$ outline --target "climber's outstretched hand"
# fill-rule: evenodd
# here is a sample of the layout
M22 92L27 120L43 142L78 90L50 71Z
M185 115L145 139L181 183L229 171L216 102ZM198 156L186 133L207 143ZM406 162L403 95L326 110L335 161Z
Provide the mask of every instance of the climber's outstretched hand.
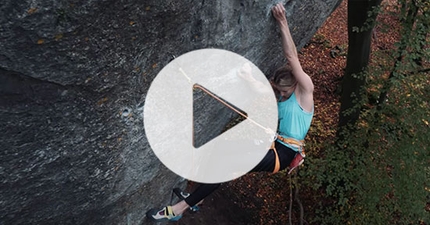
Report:
M285 9L282 3L279 3L272 8L272 13L275 19L279 22L283 22L285 21L286 23Z

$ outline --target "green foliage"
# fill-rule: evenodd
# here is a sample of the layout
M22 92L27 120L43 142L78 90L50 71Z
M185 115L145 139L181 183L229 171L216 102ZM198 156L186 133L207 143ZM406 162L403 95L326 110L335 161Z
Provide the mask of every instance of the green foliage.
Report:
M405 79L393 93L399 93L398 97L389 100L382 111L375 108L365 110L360 121L360 126L349 132L344 133L345 140L338 147L327 143L324 159L316 159L307 164L306 171L301 175L312 177L311 184L316 190L323 189L325 198L332 199L321 203L318 212L317 222L324 224L416 224L423 221L429 221L428 214L425 210L429 189L428 177L430 168L428 164L429 156L427 135L429 128L426 122L430 116L428 110L430 96L423 86L417 89L423 80L415 79Z
M317 148L325 149L323 157L316 159L309 158L307 165L300 175L305 177L306 184L322 194L318 196L319 204L316 210L317 216L313 221L318 224L430 224L428 208L430 201L430 159L428 134L430 126L430 86L429 73L426 67L430 58L427 33L429 25L428 4L422 1L410 1L402 0L397 16L401 22L401 36L396 46L395 53L387 51L375 53L376 66L369 67L366 73L359 75L366 77L367 82L363 89L363 101L355 103L361 110L359 119L356 126L343 129L339 140L325 143Z
M381 7L379 6L373 6L372 9L367 12L367 18L366 20L361 27L355 27L357 26L352 27L352 31L355 32L363 32L367 31L372 30L376 22L376 19L378 15L381 10Z

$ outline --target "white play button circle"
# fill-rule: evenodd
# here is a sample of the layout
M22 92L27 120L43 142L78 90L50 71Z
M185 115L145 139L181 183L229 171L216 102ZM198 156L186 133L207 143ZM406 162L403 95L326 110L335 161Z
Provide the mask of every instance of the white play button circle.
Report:
M144 109L144 125L146 136L153 151L165 166L182 177L200 183L216 183L228 181L239 177L253 169L264 157L271 145L273 133L268 131L276 131L278 118L276 100L270 84L262 72L247 59L233 52L217 49L203 49L187 53L175 59L162 69L150 86L146 97ZM204 142L199 142L200 137L194 130L196 113L199 113L195 105L205 105L200 102L209 98L241 117L246 116L240 123ZM197 91L208 97L196 99L195 94ZM203 119L200 115L199 120Z

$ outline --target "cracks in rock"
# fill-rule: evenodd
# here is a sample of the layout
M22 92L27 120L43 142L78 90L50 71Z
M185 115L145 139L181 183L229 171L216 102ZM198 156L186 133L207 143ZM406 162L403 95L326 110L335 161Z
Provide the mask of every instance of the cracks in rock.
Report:
M39 91L44 92L42 91L48 92L54 89L61 91L61 92L73 90L79 95L90 96L97 96L101 94L87 88L83 86L75 85L69 85L63 84L56 82L33 77L22 73L6 69L7 68L0 67L0 93L5 95L24 94L33 94Z
M37 82L47 83L64 88L65 88L68 86L63 84L51 81L45 80L38 78L33 77L28 75L23 74L19 72L6 69L7 68L0 67L0 76L18 76L22 78L22 80L28 80L28 82L33 83L39 83Z

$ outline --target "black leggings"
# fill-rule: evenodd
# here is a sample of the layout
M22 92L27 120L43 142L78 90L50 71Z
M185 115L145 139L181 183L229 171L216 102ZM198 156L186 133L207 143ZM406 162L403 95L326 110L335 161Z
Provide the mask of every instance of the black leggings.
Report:
M220 186L220 182L215 184L200 184L195 191L192 192L189 197L186 198L185 201L189 206L193 206L202 200L214 191ZM287 168L296 155L295 151L276 141L275 142L275 147L277 151L279 157L280 163L280 170ZM262 160L249 172L273 172L275 165L275 154L273 149L270 149Z

